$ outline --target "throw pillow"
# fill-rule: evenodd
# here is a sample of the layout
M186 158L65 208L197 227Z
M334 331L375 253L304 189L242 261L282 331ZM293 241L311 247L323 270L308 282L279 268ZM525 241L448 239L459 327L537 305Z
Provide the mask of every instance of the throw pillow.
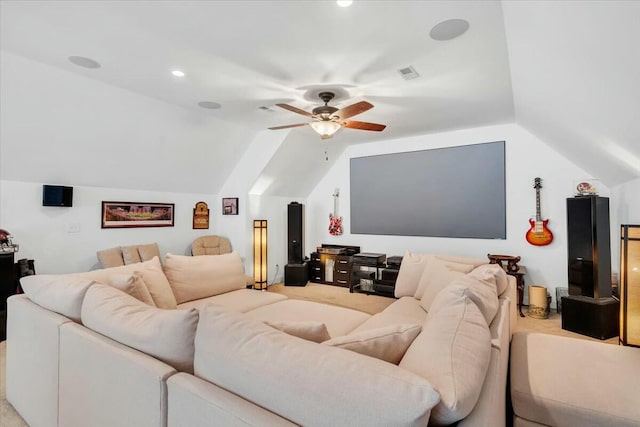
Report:
M155 304L158 308L169 309L173 309L177 308L176 299L169 283L163 271L158 257L157 256L148 261L104 269L80 273L74 273L72 276L86 278L105 284L109 284L109 277L115 274L131 274L136 271L140 272L142 278L148 289Z
M494 283L496 286L498 296L502 295L503 292L507 289L508 285L508 280L507 275L503 268L496 264L486 264L475 268L474 270L469 273L469 275L476 278L480 280L486 280Z
M145 303L154 307L156 306L147 287L142 278L140 272L135 272L131 275L123 274L115 274L109 277L109 285L124 292Z
M433 303L421 333L413 342L400 362L399 366L424 377L440 392L441 400L433 410L428 424L436 425L450 425L467 416L476 405L487 373L491 355L491 334L482 313L469 297L467 288L452 284L441 291Z
M414 296L421 276L431 256L426 254L415 254L407 250L404 255L401 263L396 282L394 294L396 298L400 298L404 296Z
M178 303L182 303L212 296L240 289L246 289L244 269L241 258L235 251L228 254L216 255L184 256L170 254L166 255L164 270Z
M26 276L20 279L20 283L25 293L31 301L47 309L67 317L79 323L81 319L81 309L86 292L95 282L88 278L79 277L74 275L44 275L43 274Z
M313 321L265 321L265 324L293 336L317 343L329 340L331 338L325 324L321 322Z
M423 328L419 325L393 325L390 326L359 332L325 341L323 344L353 351L362 354L380 359L393 364L398 364L413 341Z
M151 307L119 290L107 285L95 284L86 293L82 307L81 317L84 325L93 330L123 344L148 354L170 365L179 371L193 373L194 341L199 315L198 310L194 308L187 310L165 310Z
M454 278L462 276L473 269L473 265L446 262L433 258L425 268L419 280L418 286L414 295L416 299L423 300L426 293L427 297L426 302L421 304L425 310L429 311L429 306L436 294Z

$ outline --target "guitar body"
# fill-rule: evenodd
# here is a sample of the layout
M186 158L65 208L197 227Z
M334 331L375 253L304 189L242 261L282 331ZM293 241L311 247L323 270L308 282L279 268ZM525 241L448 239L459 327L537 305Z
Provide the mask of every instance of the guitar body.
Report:
M531 219L529 221L531 228L527 231L526 238L527 242L535 246L542 246L549 245L553 240L553 234L547 226L549 220L536 221Z

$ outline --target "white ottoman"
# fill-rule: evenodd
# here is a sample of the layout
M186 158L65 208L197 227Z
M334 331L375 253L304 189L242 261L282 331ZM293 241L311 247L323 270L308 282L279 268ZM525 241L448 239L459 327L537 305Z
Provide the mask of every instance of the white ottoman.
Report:
M559 336L525 332L519 332L513 335L511 346L510 375L511 381L511 392L514 414L514 426L601 426L640 426L640 396L638 392L640 375L640 349Z

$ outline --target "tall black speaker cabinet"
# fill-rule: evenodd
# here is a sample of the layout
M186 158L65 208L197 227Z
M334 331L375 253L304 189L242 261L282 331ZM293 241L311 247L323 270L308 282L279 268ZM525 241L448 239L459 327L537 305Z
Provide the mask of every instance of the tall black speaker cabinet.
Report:
M304 223L304 213L302 204L295 202L291 202L288 206L288 229L287 236L288 258L288 264L301 264L303 261L303 255L304 247L303 243Z
M570 296L562 298L562 328L568 330L596 338L607 339L618 335L619 327L618 318L619 302L612 297L611 274L611 253L609 207L609 198L594 196L580 196L567 199L568 280Z
M6 326L7 304L7 298L15 293L16 287L16 280L14 260L14 253L0 253L0 341L6 340Z

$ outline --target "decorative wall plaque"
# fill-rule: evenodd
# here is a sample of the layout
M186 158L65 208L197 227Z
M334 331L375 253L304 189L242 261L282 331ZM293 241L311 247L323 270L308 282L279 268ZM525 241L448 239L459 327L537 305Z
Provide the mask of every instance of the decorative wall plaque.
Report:
M193 210L193 229L209 229L209 212L208 205L204 201L196 202L195 208Z

